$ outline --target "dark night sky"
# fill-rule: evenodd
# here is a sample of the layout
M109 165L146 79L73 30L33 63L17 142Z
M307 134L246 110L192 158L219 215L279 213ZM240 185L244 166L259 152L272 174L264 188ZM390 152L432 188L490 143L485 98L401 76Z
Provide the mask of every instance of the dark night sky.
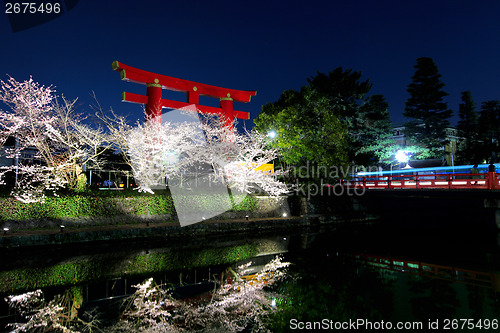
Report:
M253 119L259 112L262 104L276 100L284 89L299 89L316 71L327 72L339 66L359 71L374 84L371 93L384 94L388 100L393 121L401 122L405 102L408 97L406 89L414 72L414 65L418 57L432 57L438 66L447 92L448 106L456 112L462 91L470 89L477 104L487 100L500 99L500 0L465 1L456 0L408 1L249 1L138 1L103 1L81 0L75 8L58 18L30 29L13 33L3 9L0 15L0 78L6 80L7 74L21 81L30 77L44 84L56 86L58 93L71 98L80 97L81 111L86 112L92 100L90 94L94 90L103 108L111 107L120 113L130 115L132 119L142 118L139 106L120 102L120 92L125 91L145 94L145 86L120 81L119 74L111 69L112 60L117 60L128 65L162 74L234 89L257 90L258 94L247 104L235 103L235 109L250 112ZM164 97L185 100L182 93L164 93ZM201 99L202 103L212 105L218 102ZM254 122L247 122L249 128Z

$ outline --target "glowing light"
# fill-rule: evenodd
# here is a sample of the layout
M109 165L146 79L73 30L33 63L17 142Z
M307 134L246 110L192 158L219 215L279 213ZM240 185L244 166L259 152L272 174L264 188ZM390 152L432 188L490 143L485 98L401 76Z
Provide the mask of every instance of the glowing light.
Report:
M409 156L408 156L406 151L398 150L396 154L396 160L401 163L404 163L408 161L409 160Z
M287 213L286 212L282 214L283 217L287 217Z
M276 137L277 135L276 131L273 130L268 133L268 137L272 138L272 139Z
M271 302L271 306L274 307L276 307L276 299L273 298Z

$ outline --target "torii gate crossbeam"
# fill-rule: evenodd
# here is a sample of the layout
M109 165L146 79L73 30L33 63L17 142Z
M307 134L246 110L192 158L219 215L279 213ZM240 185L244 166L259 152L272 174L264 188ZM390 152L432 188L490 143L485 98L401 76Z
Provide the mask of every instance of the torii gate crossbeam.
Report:
M252 96L256 96L256 91L247 91L224 88L158 74L146 71L126 65L115 60L112 65L113 70L120 72L122 80L147 85L147 91L146 95L124 92L122 94L122 101L146 105L146 118L152 118L161 116L163 108L179 109L194 104L199 109L201 113L210 114L217 114L222 118L225 125L232 127L234 118L249 120L249 113L235 110L233 108L233 101L241 102L245 103L250 102ZM162 99L162 89L184 92L187 94L187 102ZM199 96L201 95L220 99L220 108L212 107L199 104Z

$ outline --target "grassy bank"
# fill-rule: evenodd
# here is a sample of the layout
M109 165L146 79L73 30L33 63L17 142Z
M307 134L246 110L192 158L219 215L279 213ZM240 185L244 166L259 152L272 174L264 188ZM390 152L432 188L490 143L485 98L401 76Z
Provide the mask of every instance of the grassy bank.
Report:
M0 221L11 220L56 219L67 217L86 217L113 216L126 214L137 215L175 215L174 201L169 193L159 193L154 195L146 194L139 194L132 192L106 191L97 191L79 195L62 195L58 197L47 197L44 203L24 203L10 197L0 197ZM193 195L189 196L176 197L176 201L182 201L184 205L201 208L208 211L220 211L225 198L217 195ZM243 211L252 212L257 208L257 200L251 196L246 196L240 203L236 204L241 198L232 198L232 211Z

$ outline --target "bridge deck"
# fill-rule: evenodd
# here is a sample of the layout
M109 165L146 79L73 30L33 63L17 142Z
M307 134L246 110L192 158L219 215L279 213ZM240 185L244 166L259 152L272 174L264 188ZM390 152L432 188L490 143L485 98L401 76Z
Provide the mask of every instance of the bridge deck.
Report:
M345 187L355 188L376 189L484 189L490 190L495 189L500 189L500 181L497 173L493 172L475 174L467 173L443 174L415 175L397 175L369 176L357 177L350 180L341 181Z

